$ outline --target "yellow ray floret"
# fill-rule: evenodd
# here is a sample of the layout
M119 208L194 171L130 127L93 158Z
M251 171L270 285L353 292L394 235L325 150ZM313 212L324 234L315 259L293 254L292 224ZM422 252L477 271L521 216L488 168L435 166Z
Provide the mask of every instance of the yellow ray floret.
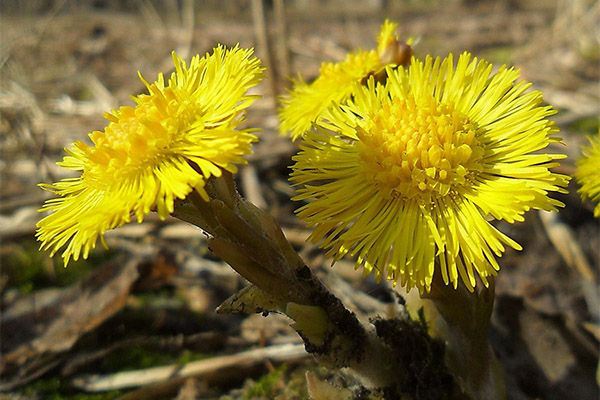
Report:
M578 191L583 199L588 198L597 204L594 209L594 217L600 217L600 132L589 138L589 146L582 146L582 155L576 162L577 169L575 177L581 187Z
M389 57L389 50L398 41L398 37L393 33L398 25L386 20L382 26L377 40L378 46L376 50L358 50L347 55L346 59L338 63L322 63L318 78L313 82L309 84L301 80L294 82L294 87L289 94L281 99L282 106L279 112L280 120L280 131L282 135L290 134L294 141L311 128L311 125L331 102L342 102L350 96L356 83L367 80L368 76L379 72L387 65L393 65L394 57Z
M248 90L262 79L263 70L258 59L252 56L252 51L236 47L228 50L220 45L204 57L194 56L189 66L173 52L175 69L168 81L160 74L156 82L151 84L142 79L149 93L133 97L136 107L122 107L104 115L110 122L103 131L95 131L89 135L92 145L77 141L66 150L67 154L59 165L65 168L81 172L80 176L41 186L59 197L48 200L40 210L53 212L38 223L37 236L42 249L51 249L52 255L65 246L62 256L66 265L70 259L87 258L89 252L106 231L127 223L134 216L140 223L146 214L155 209L163 220L173 211L175 198L184 199L193 189L208 200L204 187L206 179L212 176L221 176L222 169L236 173L236 163L245 163L243 155L251 153L251 143L257 140L251 129L236 129L243 120L244 111L258 96L246 94Z
M416 287L422 292L429 291L434 272L440 273L445 283L456 287L460 279L471 291L475 287L477 274L486 286L488 277L496 275L499 268L496 257L501 256L507 246L520 250L519 245L488 222L492 218L509 222L522 221L524 212L533 209L554 210L563 203L548 197L550 191L564 192L569 177L549 171L564 155L544 154L538 151L561 139L551 136L558 131L546 117L555 113L551 107L542 105L541 92L527 90L530 85L518 80L519 72L503 66L493 75L491 65L463 53L454 65L452 55L444 59L427 57L424 63L413 58L408 68L387 69L387 81L381 84L372 79L366 85L356 84L353 99L326 109L311 131L305 134L293 167L292 181L299 188L295 199L308 201L297 212L314 230L310 238L329 250L328 255L335 261L347 254L357 257L357 268L363 266L365 275L374 272L379 280L383 275L410 289Z

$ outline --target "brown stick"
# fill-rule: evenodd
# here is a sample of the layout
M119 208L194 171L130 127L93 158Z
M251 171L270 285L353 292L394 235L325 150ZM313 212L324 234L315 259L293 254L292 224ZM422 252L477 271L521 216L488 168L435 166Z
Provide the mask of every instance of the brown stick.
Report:
M274 66L270 53L268 34L266 23L263 0L252 0L252 14L253 22L257 44L257 54L267 69L271 79L269 80L272 97L277 98L276 72Z
M278 345L245 351L240 353L191 362L183 366L176 364L139 370L121 372L114 374L81 376L73 380L73 386L88 392L100 392L138 387L169 380L191 377L202 378L218 374L222 371L233 369L243 369L260 364L267 360L275 362L282 362L306 358L310 356L305 352L303 344L293 344Z
M285 79L290 76L290 63L288 47L286 23L285 6L284 0L274 0L273 3L277 34L277 42L276 42L279 64L278 69L278 73L280 80L284 80L283 85L285 85Z

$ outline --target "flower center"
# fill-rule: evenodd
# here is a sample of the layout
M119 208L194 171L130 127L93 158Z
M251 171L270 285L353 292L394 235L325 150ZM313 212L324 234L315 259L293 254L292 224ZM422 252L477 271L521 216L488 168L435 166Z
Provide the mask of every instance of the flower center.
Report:
M193 107L187 102L168 102L160 98L154 102L150 96L139 97L139 103L135 108L129 107L122 107L116 115L109 116L110 123L103 132L98 131L91 134L95 146L89 146L80 142L79 147L86 155L87 162L83 174L84 178L91 184L99 188L104 188L133 176L137 176L144 170L150 170L156 166L171 153L170 148L175 146L180 132L194 120L195 116ZM170 95L169 89L164 90Z
M481 161L484 151L476 136L477 127L463 114L455 110L452 104L439 104L432 96L417 104L412 96L405 100L394 100L385 103L366 118L368 124L363 128L358 127L358 153L361 160L367 181L377 186L381 194L386 197L399 196L408 199L419 197L426 203L430 203L433 197L444 196L461 186L469 185L477 171L481 171Z
M99 188L108 186L139 172L148 162L154 159L170 144L169 136L159 122L155 123L155 129L151 130L147 127L149 120L144 124L140 119L140 107L137 111L132 108L122 108L118 122L114 122L107 126L104 132L93 132L94 147L80 143L81 148L86 154L87 163L83 175L90 183L95 182Z

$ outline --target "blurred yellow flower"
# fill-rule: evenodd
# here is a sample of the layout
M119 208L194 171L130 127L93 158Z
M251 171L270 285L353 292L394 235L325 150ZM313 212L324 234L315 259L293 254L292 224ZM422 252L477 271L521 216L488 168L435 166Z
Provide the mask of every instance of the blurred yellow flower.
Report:
M183 199L194 189L207 201L208 197L203 187L208 177L221 175L222 169L235 172L235 163L245 163L243 155L251 153L251 143L257 140L250 129L235 129L243 122L244 110L258 97L246 93L263 78L263 70L258 59L252 56L253 51L236 47L228 50L220 45L204 57L194 56L189 66L173 52L175 69L166 86L164 76L160 74L156 82L150 84L141 77L149 92L135 97L136 107L125 106L104 115L110 122L103 131L95 131L90 134L92 146L79 141L73 143L59 166L81 172L80 176L41 186L59 197L48 200L39 211L53 211L38 223L37 237L43 250L50 249L53 256L60 248L67 246L62 254L66 266L70 259L86 258L99 237L104 246L103 233L126 223L135 215L139 223L151 211L156 210L163 220L173 211L175 198Z
M308 201L296 212L313 229L311 239L329 250L327 255L337 261L348 253L357 257L357 268L363 265L365 276L374 271L377 280L384 275L409 289L416 287L422 292L429 292L435 268L446 283L457 287L459 276L470 291L476 286L476 271L484 285L488 284L487 277L496 275L500 268L494 256L501 256L507 245L516 249L521 247L489 223L488 219L504 220L510 223L523 220L523 213L531 209L556 210L562 203L547 196L550 191L564 192L569 178L549 171L563 156L536 152L561 139L550 136L558 130L546 117L555 113L550 106L542 106L541 92L527 90L531 85L517 80L520 72L502 66L494 75L490 63L472 58L465 52L454 66L452 54L443 60L427 57L424 63L413 58L410 66L387 70L387 80L382 85L371 78L366 85L356 84L353 99L344 104L335 104L325 110L313 129L304 136L291 178L298 189L295 199Z
M375 75L384 70L385 65L394 65L410 58L410 47L406 44L399 42L398 37L394 34L397 24L386 20L382 26L377 40L378 45L376 50L358 50L347 55L346 59L338 63L322 63L318 78L310 84L306 83L301 79L294 82L294 87L289 94L281 98L280 119L280 131L283 136L289 133L294 141L311 128L311 125L332 102L341 102L350 97L355 87L355 83L365 81L371 75ZM412 44L410 38L407 44Z
M582 146L582 156L576 161L577 170L575 174L575 178L581 187L578 191L583 199L588 198L597 204L594 209L594 217L600 217L600 132L589 139L589 146Z

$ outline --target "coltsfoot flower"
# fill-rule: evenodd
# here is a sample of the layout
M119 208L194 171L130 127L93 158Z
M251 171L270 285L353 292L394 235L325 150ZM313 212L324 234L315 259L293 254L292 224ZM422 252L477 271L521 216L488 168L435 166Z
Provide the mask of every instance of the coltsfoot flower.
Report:
M583 199L588 198L597 204L594 209L594 217L600 217L600 132L589 139L589 146L582 146L582 155L576 162L577 169L575 177L581 187L578 191Z
M356 83L367 80L370 75L376 75L385 69L386 65L395 66L410 61L412 39L408 39L408 43L400 42L394 32L398 24L386 20L382 26L377 41L378 45L376 50L358 50L347 55L346 59L338 63L323 63L320 68L319 77L313 82L309 84L301 80L294 82L294 87L289 94L281 99L282 106L279 112L280 120L280 131L282 135L290 134L294 141L311 128L312 124L332 102L342 102L352 95Z
M38 223L37 237L43 250L50 249L52 255L65 246L62 256L66 265L70 259L86 258L99 237L104 246L103 233L131 221L133 216L141 223L146 214L154 210L163 219L173 212L175 198L183 199L192 191L197 191L204 199L209 200L203 186L210 176L220 177L222 170L236 172L236 164L244 163L244 155L251 153L251 143L257 140L252 129L237 129L243 119L244 111L258 96L246 94L248 90L262 79L263 70L258 59L252 56L252 51L236 47L228 50L219 45L210 55L193 57L189 66L173 52L175 70L166 84L162 73L152 85L140 77L147 87L148 93L133 97L136 107L125 106L104 115L109 122L104 131L95 131L89 135L92 145L78 141L65 150L67 154L59 165L65 168L81 172L80 176L41 186L59 197L48 200L40 210L53 212Z
M291 180L298 188L295 199L309 202L297 210L299 216L314 228L310 239L329 249L328 254L335 262L347 254L357 257L357 268L363 266L365 275L374 272L377 280L384 276L410 289L416 287L422 292L429 291L435 269L442 275L444 282L456 287L460 278L471 291L476 285L476 273L487 287L489 276L495 276L499 268L496 258L505 251L505 245L521 250L519 245L488 222L492 219L514 222L523 220L523 214L530 209L554 210L564 204L547 196L552 191L564 192L569 178L550 171L564 155L538 153L550 143L560 141L554 123L545 118L555 113L551 107L543 105L540 91L527 91L531 84L517 80L520 72L503 66L493 75L490 63L473 59L465 52L454 66L452 54L442 60L429 57L424 62L413 59L407 68L388 69L386 82L381 84L372 79L365 85L356 84L353 99L344 104L335 104L325 110L313 129L305 135L295 159Z

